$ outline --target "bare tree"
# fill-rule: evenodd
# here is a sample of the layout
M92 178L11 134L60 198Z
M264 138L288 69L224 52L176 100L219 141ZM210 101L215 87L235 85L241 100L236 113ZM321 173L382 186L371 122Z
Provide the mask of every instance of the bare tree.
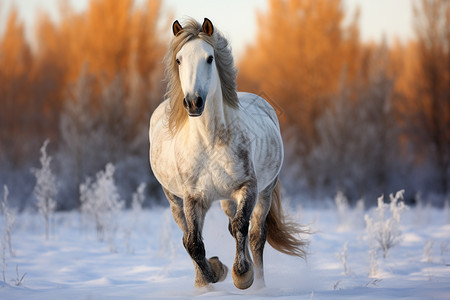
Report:
M411 132L420 153L430 157L438 174L438 188L444 195L449 193L450 175L450 0L422 0L413 6L414 10L414 27L417 38L418 61L416 79L412 86L416 90L413 100L411 119L409 123L413 126Z
M381 191L387 192L390 173L394 167L398 136L392 106L392 95L393 79L387 74L388 56L387 46L381 46L374 50L369 61L367 82L360 80L349 83L342 81L339 94L333 100L331 106L316 123L319 138L319 142L305 161L308 165L310 182L315 182L316 190L328 193L334 193L338 190L342 191L353 200L366 196L374 196Z

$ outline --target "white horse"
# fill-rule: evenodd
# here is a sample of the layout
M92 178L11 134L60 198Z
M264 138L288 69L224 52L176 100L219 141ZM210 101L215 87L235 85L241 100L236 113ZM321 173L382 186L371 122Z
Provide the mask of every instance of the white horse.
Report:
M229 230L236 241L236 254L232 270L234 285L242 290L250 287L255 279L259 286L264 286L263 263L263 251L266 240L276 249L287 254L304 257L304 242L296 234L303 233L301 227L294 223L285 221L281 208L278 176L283 162L283 145L276 113L265 100L253 94L236 92L236 70L227 40L215 30L211 21L205 18L203 26L190 18L183 28L177 20L172 27L174 35L165 59L168 83L166 100L154 111L150 121L150 161L153 172L160 183L170 203L174 219L183 232L183 243L194 264L196 272L195 285L199 287L224 280L227 274L227 267L216 257L206 259L202 235L202 231L205 215L213 201L221 200L221 205L229 220ZM255 268L248 247L249 243Z

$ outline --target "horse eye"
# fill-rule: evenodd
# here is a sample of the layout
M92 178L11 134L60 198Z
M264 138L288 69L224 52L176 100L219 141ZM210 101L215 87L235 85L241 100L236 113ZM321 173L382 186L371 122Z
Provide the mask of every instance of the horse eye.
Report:
M213 56L209 56L207 59L207 63L210 64L213 62Z
M176 59L176 62L179 66L181 63L179 59Z

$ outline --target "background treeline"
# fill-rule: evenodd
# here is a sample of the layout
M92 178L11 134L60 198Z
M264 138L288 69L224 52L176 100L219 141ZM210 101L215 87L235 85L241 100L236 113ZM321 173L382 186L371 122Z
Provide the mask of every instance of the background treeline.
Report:
M343 1L313 0L269 0L268 10L258 14L258 29L254 40L239 60L238 90L260 93L275 106L280 118L286 146L286 160L282 176L286 192L296 200L300 194L312 200L334 196L339 189L352 201L364 197L375 204L376 196L404 188L412 200L417 194L442 200L449 195L450 177L450 2L445 0L410 1L414 8L413 22L415 39L405 42L362 43L358 26L358 12L348 13ZM79 186L88 176L93 176L109 162L116 166L115 176L121 196L130 204L132 193L141 182L147 183L147 204L162 200L162 194L150 170L148 162L148 120L154 108L162 101L165 87L162 62L169 36L160 32L170 30L171 22L161 10L162 0L150 0L138 5L132 0L117 1L91 0L85 11L76 12L66 2L62 2L57 23L43 12L36 20L33 45L26 39L24 26L15 9L10 10L7 19L1 20L4 31L0 38L0 184L7 184L17 206L23 209L33 202L34 175L29 170L38 164L39 150L44 140L50 139L49 152L53 157L52 165L59 183L57 200L59 209L79 208Z
M377 196L405 187L410 199L420 192L427 195L448 195L450 179L450 1L442 0L411 1L414 11L413 22L415 39L406 43L396 42L389 46L386 42L368 44L361 42L358 26L358 12L349 15L341 1L318 0L314 1L291 0L283 1L269 0L268 11L259 15L258 33L254 43L240 61L239 86L243 90L261 91L271 99L278 107L285 139L288 161L285 165L283 177L289 191L305 191L318 199L335 194L338 189L353 200L363 197L374 200Z

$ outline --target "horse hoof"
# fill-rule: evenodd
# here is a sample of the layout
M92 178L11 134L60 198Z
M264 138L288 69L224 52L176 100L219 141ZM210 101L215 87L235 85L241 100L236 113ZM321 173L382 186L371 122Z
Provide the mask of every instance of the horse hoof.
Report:
M224 280L227 276L228 268L220 261L218 257L214 256L216 257L212 257L208 260L211 265L213 271L216 276L217 280L216 282L220 282Z
M250 287L253 284L254 278L253 268L250 266L249 270L245 273L239 274L235 271L235 268L233 268L232 276L234 284L237 288L242 289L246 289Z

